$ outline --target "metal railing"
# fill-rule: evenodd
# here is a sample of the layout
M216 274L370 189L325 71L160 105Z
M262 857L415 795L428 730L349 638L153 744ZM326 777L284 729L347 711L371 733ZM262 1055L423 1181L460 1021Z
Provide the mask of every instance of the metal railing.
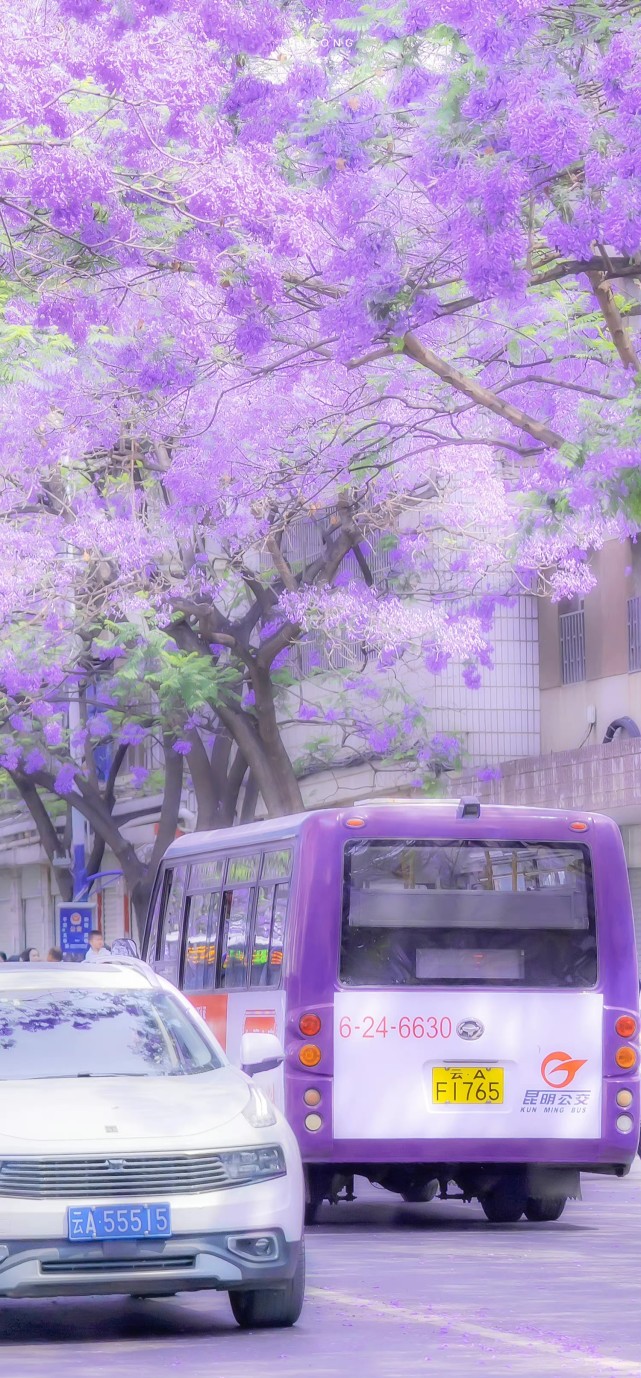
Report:
M629 599L627 603L628 651L628 668L630 672L641 670L641 596L636 596Z
M584 612L582 608L578 611L561 614L559 618L560 632L561 662L562 680L563 684L574 684L586 679Z

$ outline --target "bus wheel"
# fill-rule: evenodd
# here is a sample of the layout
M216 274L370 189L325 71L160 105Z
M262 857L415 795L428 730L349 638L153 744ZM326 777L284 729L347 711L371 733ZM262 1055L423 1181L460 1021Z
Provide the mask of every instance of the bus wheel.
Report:
M488 1221L492 1223L515 1223L520 1220L526 1208L527 1199L520 1186L507 1182L497 1184L491 1191L480 1198L480 1203Z
M529 1222L550 1222L558 1220L564 1211L567 1199L566 1197L548 1198L529 1198L525 1208L525 1216Z

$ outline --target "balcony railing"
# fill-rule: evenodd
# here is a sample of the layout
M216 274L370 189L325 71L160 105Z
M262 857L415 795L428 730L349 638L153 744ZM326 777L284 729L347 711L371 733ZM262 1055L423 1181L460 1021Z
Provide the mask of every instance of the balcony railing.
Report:
M627 603L628 649L628 668L630 672L641 670L641 596L636 596L629 599Z
M560 630L561 660L562 680L563 684L574 684L586 679L584 610L580 610L573 612L561 614L559 618Z

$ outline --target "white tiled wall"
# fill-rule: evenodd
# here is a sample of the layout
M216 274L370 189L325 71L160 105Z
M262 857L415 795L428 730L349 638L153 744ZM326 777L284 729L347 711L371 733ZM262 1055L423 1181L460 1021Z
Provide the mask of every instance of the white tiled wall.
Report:
M523 595L516 606L497 609L491 639L494 649L494 669L482 671L482 686L476 690L469 690L463 683L461 665L451 665L440 675L425 675L424 702L431 712L435 730L456 733L467 743L468 764L495 765L502 760L537 754L540 749L540 725L536 599Z

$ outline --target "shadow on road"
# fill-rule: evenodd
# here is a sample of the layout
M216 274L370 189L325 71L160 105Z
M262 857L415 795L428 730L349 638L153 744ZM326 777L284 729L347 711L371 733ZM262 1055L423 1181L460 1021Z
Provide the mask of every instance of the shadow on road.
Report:
M516 1224L492 1224L486 1220L479 1207L463 1203L434 1201L426 1205L401 1203L386 1193L372 1200L371 1189L361 1202L358 1198L350 1203L340 1201L334 1206L325 1203L319 1210L315 1223L308 1227L308 1235L338 1228L368 1231L395 1230L410 1232L457 1234L484 1232L513 1234L519 1232L540 1234L552 1232L557 1235L591 1232L596 1225L564 1217L560 1221L534 1224L523 1219ZM577 1203L577 1210L581 1211L581 1203Z
M195 1309L193 1295L181 1294L174 1298L160 1298L137 1302L124 1296L20 1300L0 1299L0 1350L17 1345L60 1344L90 1344L94 1346L126 1341L150 1341L176 1337L213 1339L234 1332L242 1343L244 1337L231 1316L225 1294L202 1292L198 1298L199 1310ZM0 1370L7 1371L0 1359Z

